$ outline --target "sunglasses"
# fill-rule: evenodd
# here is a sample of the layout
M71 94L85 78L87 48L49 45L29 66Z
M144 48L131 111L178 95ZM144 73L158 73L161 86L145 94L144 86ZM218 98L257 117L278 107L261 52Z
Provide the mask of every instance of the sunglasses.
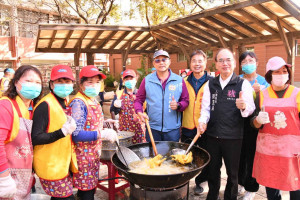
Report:
M170 59L166 58L163 58L161 59L155 59L154 62L156 63L165 62Z

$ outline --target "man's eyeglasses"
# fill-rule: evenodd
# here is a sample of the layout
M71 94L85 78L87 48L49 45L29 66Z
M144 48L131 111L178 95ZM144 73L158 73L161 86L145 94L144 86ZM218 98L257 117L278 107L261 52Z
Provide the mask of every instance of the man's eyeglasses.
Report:
M166 58L163 58L161 59L155 59L154 62L156 63L165 62L170 59Z
M191 62L194 64L198 63L201 64L205 62L202 60L194 60L194 58Z
M234 60L229 58L227 59L220 59L216 62L223 63L230 63Z

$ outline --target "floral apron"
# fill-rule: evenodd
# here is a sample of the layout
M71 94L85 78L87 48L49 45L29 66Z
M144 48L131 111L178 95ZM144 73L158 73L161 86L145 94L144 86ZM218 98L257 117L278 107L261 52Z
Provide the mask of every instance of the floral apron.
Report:
M11 175L16 183L17 187L17 192L13 200L30 200L30 192L32 185L33 177L32 173L33 151L31 139L32 120L27 119L23 118L18 105L13 99L12 101L17 111L19 116L20 124L19 131L15 139L11 142L5 144L5 148Z
M75 144L75 149L78 165L78 173L74 174L74 187L75 187L83 191L90 190L96 188L98 182L99 176L100 159L101 149L101 140L99 139L95 141L85 142L79 142ZM87 118L84 130L87 131L93 131L97 130L100 132L103 127L103 114L101 106L97 103L96 105L88 105L88 111Z
M145 123L141 122L141 121L135 112L134 105L135 95L131 94L131 95L123 93L120 98L122 102L121 110L119 114L119 124L120 126L119 130L123 131L127 131L134 132L135 134L132 139L133 144L137 143L141 143L145 142Z

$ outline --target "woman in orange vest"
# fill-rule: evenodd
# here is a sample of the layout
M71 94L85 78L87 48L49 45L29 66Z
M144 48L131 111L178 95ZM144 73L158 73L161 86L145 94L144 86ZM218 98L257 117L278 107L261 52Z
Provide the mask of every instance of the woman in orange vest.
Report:
M139 118L135 112L134 107L134 101L136 97L137 90L135 88L136 82L136 74L132 69L128 69L123 72L123 80L125 87L125 89L117 92L115 97L111 105L110 112L114 114L112 114L114 120L115 115L119 113L119 130L122 131L130 131L135 133L135 134L132 138L132 142L133 144L138 143L142 143L146 141L145 138L145 123L142 122Z
M33 153L30 134L32 126L32 112L33 104L39 99L42 88L42 76L39 70L32 66L22 66L16 70L15 75L11 82L10 82L8 90L4 93L4 97L0 101L0 182L0 199L28 200L30 199L30 191L32 184L33 177L32 174L32 165Z
M266 187L267 199L272 200L281 199L280 190L290 191L290 200L299 200L300 198L300 138L300 124L299 120L300 104L300 89L290 85L291 81L291 65L289 65L280 57L274 57L268 60L266 68L267 72L265 76L266 81L272 85L260 92L260 94L256 99L256 109L255 116L252 121L254 126L259 129L253 168L253 176L259 184Z
M118 140L117 134L109 134L109 132L103 132L103 114L101 106L95 98L99 93L101 79L105 79L107 77L99 71L94 65L88 65L90 66L83 67L79 75L80 81L80 90L71 101L69 105L71 109L72 115L76 122L77 127L72 136L73 140L75 143L75 148L78 164L78 173L73 175L73 181L74 187L78 188L77 196L82 200L93 200L94 198L95 189L97 185L99 177L99 172L101 148L101 139L106 139L112 142Z
M42 187L47 194L51 196L51 200L57 199L74 200L72 177L70 171L77 174L77 162L71 137L72 132L76 129L76 125L74 119L68 115L67 110L66 103L68 95L73 91L74 76L70 67L63 65L58 65L52 68L49 85L50 93L43 97L34 109L32 136L32 142L34 146L34 150L33 165L35 172L40 179Z

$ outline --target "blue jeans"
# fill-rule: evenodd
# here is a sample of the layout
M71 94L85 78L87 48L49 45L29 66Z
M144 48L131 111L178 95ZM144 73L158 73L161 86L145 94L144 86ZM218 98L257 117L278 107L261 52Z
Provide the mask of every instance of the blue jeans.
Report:
M282 199L280 190L267 187L266 186L266 191L268 200L280 200ZM300 198L300 190L295 190L297 191L292 191L288 192L290 193L290 200L299 200Z
M168 132L163 132L152 129L151 129L153 137L155 141L170 141L179 142L180 136L180 129L178 128L179 129L175 129ZM146 141L149 142L151 141L149 135L148 130L146 130Z

